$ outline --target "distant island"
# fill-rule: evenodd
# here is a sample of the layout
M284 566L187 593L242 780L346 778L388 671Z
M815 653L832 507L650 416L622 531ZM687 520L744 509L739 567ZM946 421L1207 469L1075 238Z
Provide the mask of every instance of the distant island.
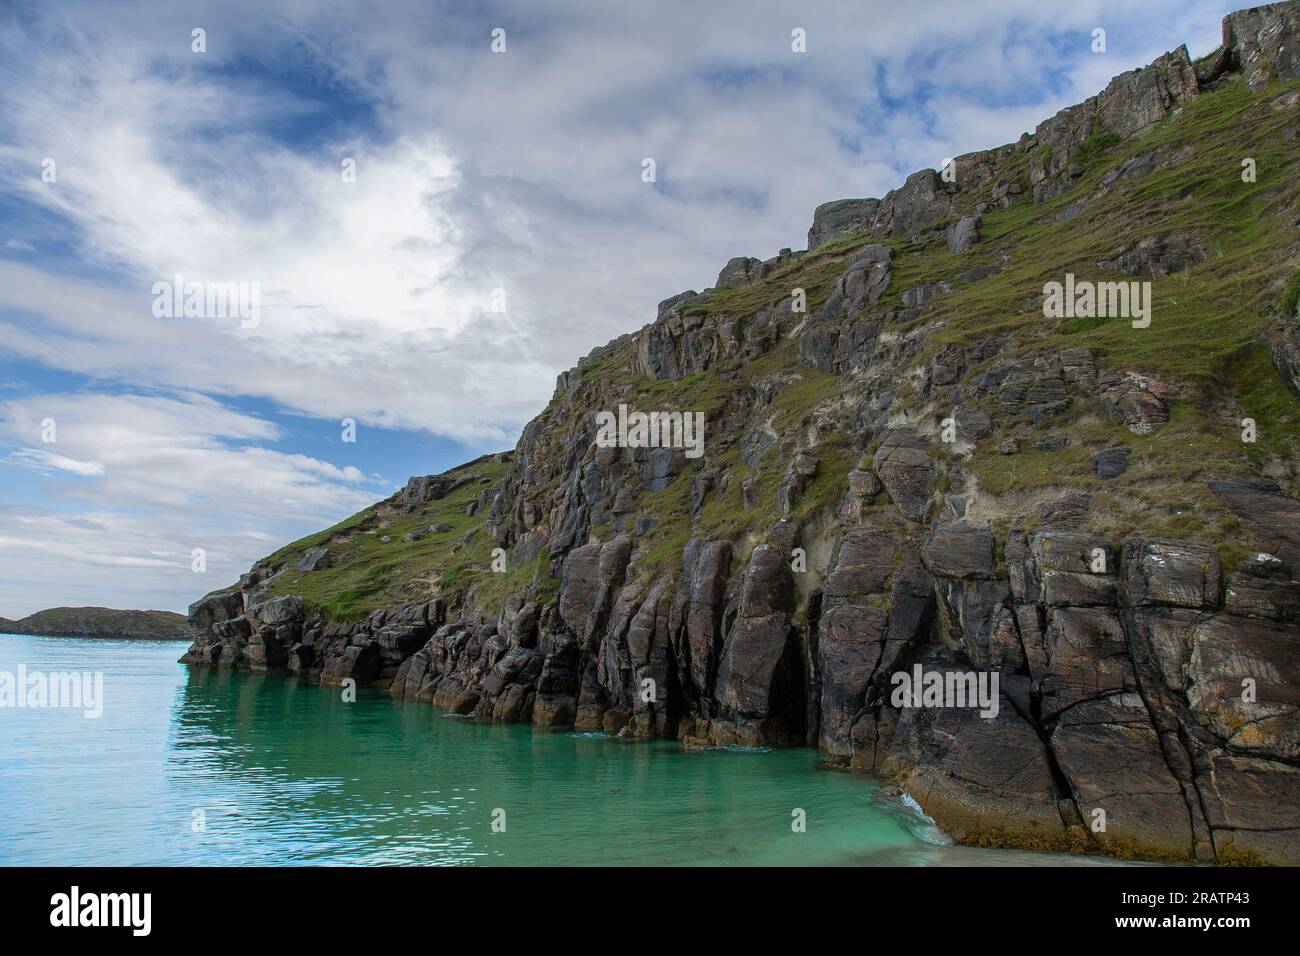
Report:
M102 607L59 607L42 610L17 620L0 617L0 633L40 636L156 640L194 640L194 632L184 616L174 612L154 610L127 610Z

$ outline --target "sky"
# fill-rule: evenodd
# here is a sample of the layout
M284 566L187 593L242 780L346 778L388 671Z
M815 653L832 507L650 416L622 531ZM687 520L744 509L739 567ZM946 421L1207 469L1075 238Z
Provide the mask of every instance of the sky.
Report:
M234 580L258 558L394 492L410 475L438 473L488 451L506 450L551 397L557 375L595 347L654 320L656 302L685 289L707 289L729 257L804 248L814 207L837 198L881 195L944 158L1013 141L1058 110L1100 91L1111 77L1186 42L1194 58L1217 47L1225 3L1202 0L935 2L460 2L25 2L0 0L0 616L16 618L50 605L177 609ZM223 301L207 294L219 286L246 297ZM1093 51L1095 28L1105 29L1105 52Z

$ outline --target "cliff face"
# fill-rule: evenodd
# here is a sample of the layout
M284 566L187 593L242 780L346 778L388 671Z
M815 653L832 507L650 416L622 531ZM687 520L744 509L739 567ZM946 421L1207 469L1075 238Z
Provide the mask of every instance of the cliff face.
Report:
M887 775L960 841L1214 862L1300 863L1300 480L1300 345L1294 292L1300 267L1300 3L1287 3L1230 14L1221 49L1195 64L1181 47L1006 146L958 157L946 175L923 169L882 199L843 199L816 210L806 251L729 261L713 289L665 299L653 324L600 348L558 379L555 396L510 452L412 482L392 499L259 562L237 587L197 601L189 616L203 633L183 659L194 664L286 671L325 682L382 682L396 696L490 719L679 739L690 745L813 745L840 766ZM603 447L597 414L619 409L704 414L704 454L681 447ZM915 670L997 677L995 707L913 706L893 686ZM1128 312L1044 308L1051 282L1073 290L1087 283L1124 283Z
M197 634L184 616L173 612L146 610L123 610L99 607L62 607L43 610L18 620L0 619L0 633L41 636L161 640L194 640Z

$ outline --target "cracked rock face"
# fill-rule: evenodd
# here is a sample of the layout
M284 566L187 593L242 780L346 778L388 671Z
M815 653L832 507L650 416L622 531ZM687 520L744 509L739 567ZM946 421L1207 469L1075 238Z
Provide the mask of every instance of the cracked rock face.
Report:
M1278 3L1234 12L1225 17L1222 31L1224 48L1229 51L1233 65L1243 73L1247 85L1254 89L1265 85L1270 77L1293 78L1300 76L1300 10L1292 3Z
M909 430L900 429L890 433L874 456L873 465L876 474L893 503L908 517L919 520L924 516L928 508L935 471L929 452L929 442Z

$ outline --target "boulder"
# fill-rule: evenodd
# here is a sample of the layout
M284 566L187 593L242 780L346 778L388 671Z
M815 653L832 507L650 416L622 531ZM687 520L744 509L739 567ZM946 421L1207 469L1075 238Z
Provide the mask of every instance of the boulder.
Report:
M873 472L853 468L847 475L848 487L840 503L839 512L844 521L852 525L861 521L866 508L875 501L875 497L883 490L883 485Z
M236 589L231 591L212 592L190 605L188 609L188 620L194 626L201 629L208 628L221 621L227 621L244 614L244 597L241 591Z
M812 224L807 234L808 250L812 250L846 236L868 232L880 205L880 199L865 198L861 199L842 199L822 204L816 208Z
M726 289L740 288L754 283L763 277L763 265L760 260L750 257L735 257L728 261L719 274L716 284L717 288Z
M976 215L961 218L955 223L944 230L943 235L950 253L957 254L965 252L974 247L979 241L979 230L982 220L981 216Z
M300 597L292 596L273 598L261 604L250 606L246 612L249 618L262 624L274 626L294 622L300 622L303 618L303 602Z
M1104 449L1092 455L1090 459L1093 470L1097 477L1103 480L1113 479L1123 474L1128 469L1128 459L1132 449L1126 446L1118 446Z
M325 547L307 549L297 566L298 570L310 572L329 568L331 563L330 554Z

